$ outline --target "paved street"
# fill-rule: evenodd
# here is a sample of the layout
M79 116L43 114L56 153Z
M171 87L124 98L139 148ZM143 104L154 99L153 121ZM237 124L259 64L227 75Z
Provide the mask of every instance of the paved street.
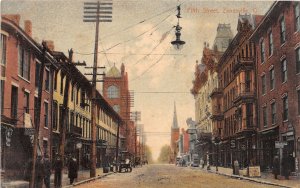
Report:
M201 187L230 187L234 188L247 187L255 188L264 187L273 187L256 183L249 182L230 178L206 172L185 167L177 167L174 165L146 165L141 168L135 168L132 173L119 173L108 176L102 179L97 180L89 183L80 185L79 187L90 187L88 188L97 187L116 188L123 187L121 188L144 187L162 187L166 188Z

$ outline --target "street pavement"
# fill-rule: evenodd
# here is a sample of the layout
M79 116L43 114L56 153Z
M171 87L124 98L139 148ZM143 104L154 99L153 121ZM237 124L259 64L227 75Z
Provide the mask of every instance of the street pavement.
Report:
M216 172L216 170L215 166L211 166L211 170L209 171L206 170L206 166L204 169L200 168L193 168L193 169L205 171L209 172L216 173L230 177L244 179L244 180L253 181L258 183L262 183L271 185L275 185L283 187L291 187L300 188L300 177L292 176L289 177L289 180L287 180L282 176L278 175L278 179L274 179L274 175L270 172L266 173L267 172L261 172L261 177L254 178L250 178L241 176L238 176L232 175L233 171L231 168L218 167L218 172ZM240 169L240 174L242 174L241 171Z
M132 173L118 173L107 176L104 178L93 181L79 185L77 186L80 188L88 187L89 188L103 187L108 188L157 188L161 187L166 188L199 188L197 187L206 188L218 188L222 187L239 188L251 188L274 187L274 186L262 184L257 183L248 181L244 181L223 176L213 173L209 173L206 171L199 170L195 170L189 167L178 167L174 165L164 164L154 164L152 165L146 165L142 167L136 168L133 169Z

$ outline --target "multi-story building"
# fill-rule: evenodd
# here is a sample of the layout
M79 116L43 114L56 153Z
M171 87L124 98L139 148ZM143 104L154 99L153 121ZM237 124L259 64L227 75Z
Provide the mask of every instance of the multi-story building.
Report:
M133 104L133 98L132 94L129 90L128 81L128 75L125 70L125 66L122 62L121 68L121 72L114 64L107 73L104 78L103 89L103 95L116 112L121 116L124 122L122 127L120 129L120 151L128 151L131 155L136 154L138 148L134 148L139 145L136 140L136 129L133 121L130 119L131 115L131 108Z
M200 140L201 144L197 144L197 151L200 156L203 157L205 156L207 152L210 152L211 144L212 122L211 117L210 119L212 108L210 95L214 88L218 87L218 72L217 74L218 61L225 50L228 46L233 36L231 29L230 24L219 24L217 30L217 34L214 42L213 49L209 49L209 44L205 42L202 57L200 64L196 63L195 72L195 79L193 82L193 87L190 92L194 95L195 101L195 120L197 124L197 128L198 140Z
M16 179L24 175L24 164L28 164L32 156L33 144L33 137L35 128L39 125L38 155L50 154L51 120L52 89L51 84L53 70L57 68L55 65L56 61L43 46L39 44L32 39L32 30L31 21L25 21L25 29L20 28L20 15L3 15L1 22L1 112L1 176L4 175L4 181L11 178ZM43 83L40 114L37 113L38 93L38 88L41 82ZM39 79L42 60L47 65L44 71L43 80ZM40 115L40 123L35 125L35 116Z
M72 52L70 51L69 59L62 53L53 50L51 53L61 65L59 70L55 71L54 76L53 89L54 87L53 100L54 98L53 107L53 123L52 152L58 153L61 134L61 119L63 108L64 91L66 86L66 76L70 77L68 100L68 122L66 134L65 151L65 155L76 157L81 168L89 168L91 157L90 155L92 138L91 133L92 126L91 123L91 95L92 87L88 79L76 68L74 63L72 63ZM99 92L97 92L96 103L96 137L97 144L96 142L97 151L96 155L97 161L96 165L99 167L108 161L113 161L115 157L116 148L117 130L122 121L120 117L112 108Z
M272 162L274 156L280 154L279 149L275 147L275 142L280 142L284 145L282 158L290 154L295 158L291 169L293 172L300 168L298 163L300 155L299 145L300 143L300 129L299 124L300 116L300 37L299 33L300 29L300 6L299 2L283 1L275 1L265 15L263 19L257 27L252 35L252 40L256 46L257 89L258 109L259 120L258 118L259 138L258 149L260 163L264 170L273 166Z
M255 163L255 151L251 148L255 148L257 127L256 120L256 102L255 98L256 94L255 81L255 51L254 44L249 41L249 38L261 18L261 16L245 14L247 15L239 15L237 29L238 32L220 59L218 65L218 87L214 89L211 94L212 102L213 137L213 142L215 142L213 159L215 164L217 161L217 157L216 159L218 148L221 153L218 160L220 164L227 166L231 166L233 160L237 159L243 167L251 163ZM218 144L219 137L221 141Z

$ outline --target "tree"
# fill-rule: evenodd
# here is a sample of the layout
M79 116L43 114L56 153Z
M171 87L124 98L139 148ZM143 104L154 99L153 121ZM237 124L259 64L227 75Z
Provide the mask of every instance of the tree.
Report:
M145 152L148 162L149 163L153 163L153 159L152 152L149 146L147 145L145 145Z
M158 162L161 163L169 163L170 151L170 146L168 145L164 145L161 149L160 154L158 158Z

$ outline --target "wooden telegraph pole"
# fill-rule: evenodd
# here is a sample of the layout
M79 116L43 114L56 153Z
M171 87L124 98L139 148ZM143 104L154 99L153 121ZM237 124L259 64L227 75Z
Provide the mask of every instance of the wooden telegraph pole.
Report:
M34 119L35 130L33 144L32 163L32 167L30 183L30 188L34 188L35 176L35 170L37 154L38 143L39 139L38 140L39 135L40 119L41 106L42 94L43 84L43 80L45 65L46 57L45 59L47 48L46 44L43 40L42 44L43 48L43 52L41 64L39 75L38 95L37 102L36 111Z
M92 138L91 153L91 158L90 177L95 177L96 175L96 131L97 133L96 124L96 82L100 82L104 80L96 80L97 72L97 68L104 68L102 67L97 67L98 55L98 46L99 23L102 22L111 22L112 20L112 1L107 0L106 2L85 2L84 5L84 17L83 21L86 22L96 22L95 44L94 51L94 60L92 70L93 68L92 79L92 97L91 122L92 126L91 133ZM85 74L88 75L90 74Z

